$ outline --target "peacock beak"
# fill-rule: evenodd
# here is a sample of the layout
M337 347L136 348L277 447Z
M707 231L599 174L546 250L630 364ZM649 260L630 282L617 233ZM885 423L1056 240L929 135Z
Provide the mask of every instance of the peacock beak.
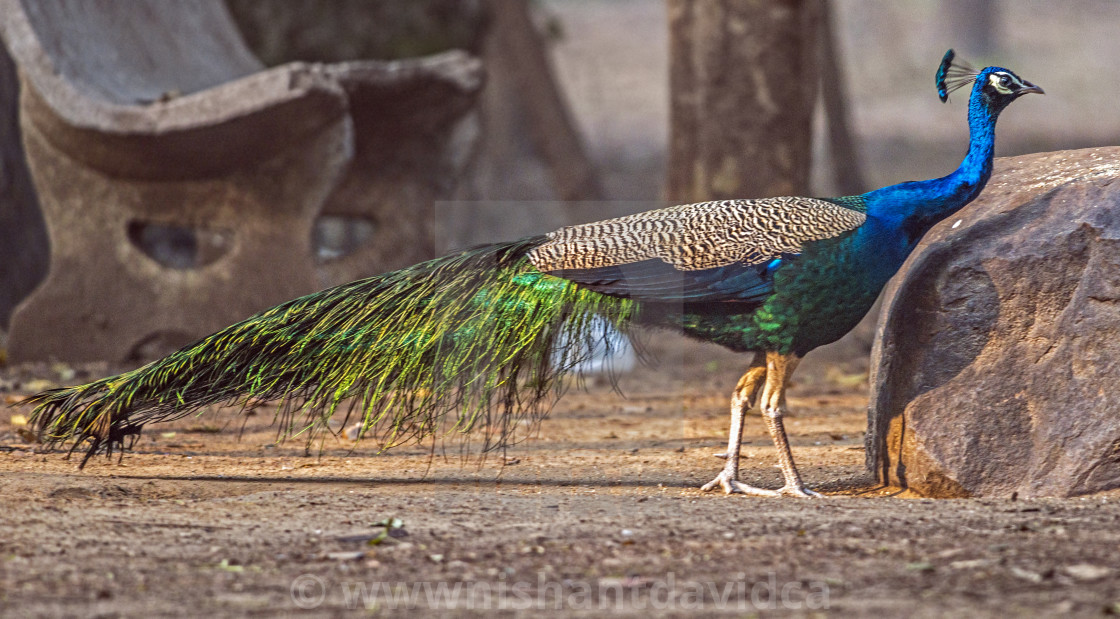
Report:
M1023 82L1024 87L1018 90L1016 94L1021 95L1030 93L1045 94L1044 90L1040 87L1024 80Z

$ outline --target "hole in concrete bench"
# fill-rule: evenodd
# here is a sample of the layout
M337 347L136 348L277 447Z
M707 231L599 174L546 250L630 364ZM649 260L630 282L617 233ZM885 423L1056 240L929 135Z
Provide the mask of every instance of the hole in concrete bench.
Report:
M228 252L231 246L232 234L227 231L157 223L134 220L129 222L127 230L129 241L148 257L163 266L179 270L200 268L216 261Z
M363 217L339 215L324 215L317 218L312 229L312 244L318 262L322 263L342 258L356 251L373 239L377 229L375 222L371 219Z

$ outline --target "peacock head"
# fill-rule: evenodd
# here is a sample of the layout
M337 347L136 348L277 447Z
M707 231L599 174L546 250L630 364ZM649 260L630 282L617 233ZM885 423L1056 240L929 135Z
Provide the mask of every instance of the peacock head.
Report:
M978 71L956 58L954 50L950 49L945 53L936 75L936 83L940 99L945 102L951 92L969 84L973 84L971 99L971 103L980 105L994 117L1012 101L1025 94L1032 93L1044 94L1043 89L1021 78L1011 71L1002 67L990 66Z

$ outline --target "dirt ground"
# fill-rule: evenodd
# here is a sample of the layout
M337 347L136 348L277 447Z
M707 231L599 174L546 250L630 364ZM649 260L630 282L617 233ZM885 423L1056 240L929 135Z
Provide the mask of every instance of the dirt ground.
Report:
M659 363L622 377L623 398L603 380L565 396L535 437L483 461L462 458L455 446L432 455L430 445L406 446L379 455L374 448L332 438L310 457L299 439L277 444L267 409L245 421L228 409L147 429L141 443L120 462L96 459L82 472L60 452L40 453L22 438L19 405L0 414L0 613L5 616L338 615L349 611L394 616L430 609L453 615L523 615L558 609L576 615L787 614L798 616L1095 615L1120 612L1120 493L1065 500L932 500L909 498L875 484L863 467L866 390L861 364L807 363L791 395L790 439L808 484L829 496L820 500L770 499L702 493L696 488L714 476L722 462L711 456L725 444L727 396L745 360L717 349L672 339L659 342ZM780 482L774 451L756 416L747 424L743 479L775 488ZM68 368L7 368L0 375L8 400L69 373Z

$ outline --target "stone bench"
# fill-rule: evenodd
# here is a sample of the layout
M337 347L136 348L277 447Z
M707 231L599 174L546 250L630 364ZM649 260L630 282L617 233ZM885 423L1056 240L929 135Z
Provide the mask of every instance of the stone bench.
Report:
M431 225L430 202L447 196L457 158L454 138L481 85L479 61L461 53L394 62L356 62L333 65L294 63L267 69L248 51L221 0L0 0L0 32L20 71L22 136L50 238L50 269L45 281L16 308L11 319L9 349L12 360L133 361L159 354L286 299L395 265L383 259L406 254L398 245L407 244L417 256L427 247L419 236ZM323 218L370 221L376 238L363 238L332 257L318 255L314 231ZM413 170L425 161L435 162L431 169Z

